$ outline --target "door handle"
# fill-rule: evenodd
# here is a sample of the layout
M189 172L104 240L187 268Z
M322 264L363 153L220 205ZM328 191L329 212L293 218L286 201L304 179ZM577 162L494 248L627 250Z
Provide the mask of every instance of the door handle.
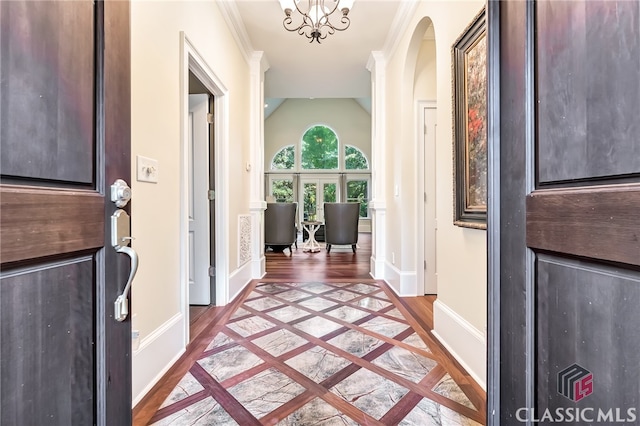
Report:
M125 254L129 256L131 261L131 268L128 280L122 293L116 299L114 303L114 317L116 320L121 322L125 320L128 315L128 301L127 296L134 278L137 272L138 266L138 256L135 250L128 246L116 246L116 252Z
M123 210L118 208L111 217L112 232L111 237L111 242L117 253L123 253L130 257L131 267L129 277L122 293L116 299L114 303L114 318L118 321L122 322L126 319L129 313L128 308L128 295L133 280L137 272L138 266L138 256L135 250L128 245L133 238L130 235L130 216Z

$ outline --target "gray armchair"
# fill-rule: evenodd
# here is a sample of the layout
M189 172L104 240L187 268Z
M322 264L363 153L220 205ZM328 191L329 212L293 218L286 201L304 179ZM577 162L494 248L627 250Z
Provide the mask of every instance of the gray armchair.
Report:
M270 246L275 249L277 247L289 248L291 253L291 246L295 244L297 249L297 229L295 223L296 217L297 203L267 203L267 208L264 216L265 250Z
M354 254L356 251L356 247L358 239L358 230L360 203L324 203L325 239L327 252L330 252L332 245L351 245Z

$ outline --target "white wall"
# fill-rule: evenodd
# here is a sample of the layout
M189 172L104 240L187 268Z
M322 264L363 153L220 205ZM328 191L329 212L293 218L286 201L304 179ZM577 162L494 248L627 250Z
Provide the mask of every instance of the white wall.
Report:
M298 143L307 129L312 126L318 124L326 125L335 130L342 150L345 145L351 145L360 149L370 161L371 157L371 116L353 99L287 99L265 121L265 151L264 156L265 166L264 170L269 172L272 158L282 147Z
M431 40L427 39L422 41L419 52L414 75L414 98L417 100L435 100L437 96L437 92L436 45L435 40Z
M228 133L232 149L228 149L228 173L223 184L230 195L226 213L229 238L228 247L221 248L228 255L224 262L230 275L237 269L237 240L238 214L249 214L249 197L232 195L249 193L249 176L243 165L249 160L249 66L234 40L215 2L189 1L150 2L132 0L131 15L132 159L132 224L133 246L139 254L140 265L132 290L133 328L140 331L140 348L133 353L133 395L135 403L184 350L188 325L183 309L180 232L181 182L181 84L180 32L185 31L186 36L229 92ZM159 183L135 182L135 155L157 159L159 164Z
M484 1L421 1L416 11L392 56L388 60L386 72L386 171L387 181L385 198L387 202L386 249L385 257L392 275L413 276L418 266L415 255L417 240L417 203L422 201L417 189L417 167L420 167L415 140L415 104L416 100L437 99L436 163L436 212L438 225L436 241L437 256L438 296L435 319L435 331L441 340L483 386L486 375L484 368L484 332L486 321L486 231L458 227L453 225L453 175L451 46L482 8ZM424 33L429 17L435 27L435 43L423 40ZM423 49L433 50L435 46L435 70ZM431 75L434 71L437 76L437 88L430 87ZM401 292L394 276L391 283ZM467 338L458 339L462 332ZM389 264L394 257L396 264Z

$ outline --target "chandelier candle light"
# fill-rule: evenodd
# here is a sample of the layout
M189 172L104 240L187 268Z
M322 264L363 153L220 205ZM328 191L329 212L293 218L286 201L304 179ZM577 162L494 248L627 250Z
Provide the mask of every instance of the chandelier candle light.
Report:
M283 23L285 29L292 32L296 31L310 39L310 43L316 40L319 44L321 39L325 39L328 35L333 34L337 31L344 31L350 26L350 20L347 16L353 4L353 0L279 0L281 6L286 16L285 17ZM340 11L342 15L337 26L330 22L330 17L336 10ZM303 21L298 25L293 23L294 19L291 14L295 11L298 12Z

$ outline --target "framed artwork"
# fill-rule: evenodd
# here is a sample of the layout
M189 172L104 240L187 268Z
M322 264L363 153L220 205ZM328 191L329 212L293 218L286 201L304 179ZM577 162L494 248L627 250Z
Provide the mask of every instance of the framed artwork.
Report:
M452 48L453 78L453 128L454 142L454 224L463 227L486 229L487 203L487 74L486 62L487 54L486 19L484 7L454 44Z

